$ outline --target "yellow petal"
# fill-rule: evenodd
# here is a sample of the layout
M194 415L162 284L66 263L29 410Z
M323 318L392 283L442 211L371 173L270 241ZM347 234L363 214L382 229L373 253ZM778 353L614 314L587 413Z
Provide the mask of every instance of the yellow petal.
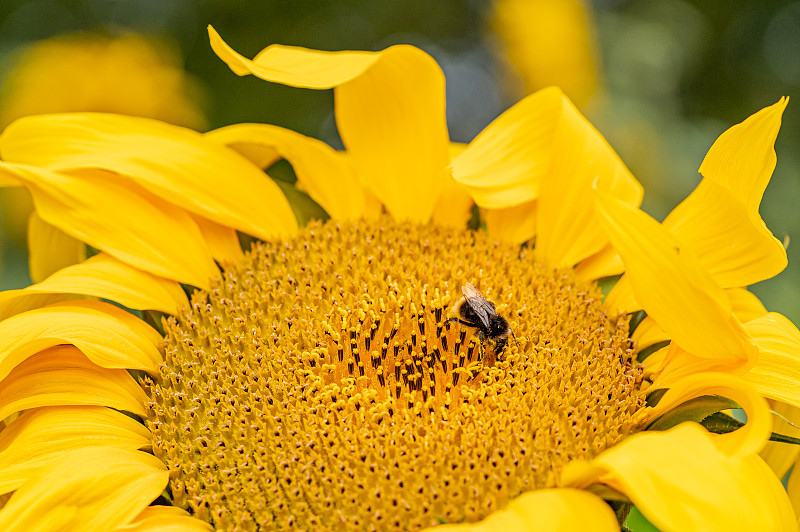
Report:
M163 277L204 288L209 287L209 279L218 276L219 272L197 226L186 212L149 193L129 180L106 172L85 170L75 175L59 173L24 165L1 164L0 172L8 172L24 180L34 199L38 213L44 220L76 238L136 267Z
M142 271L119 261L104 253L100 253L79 264L64 268L39 283L23 289L0 292L0 319L4 319L15 314L50 304L52 299L64 298L66 294L79 294L111 300L131 309L155 310L174 315L189 302L185 293L178 283Z
M614 248L609 244L598 252L582 261L575 268L576 273L580 279L587 280L596 280L621 274L624 270L624 266L621 258Z
M204 138L202 134L180 127L145 118L97 113L77 113L60 115L41 115L20 119L7 128L0 137L0 153L4 160L46 167L51 170L65 170L85 168L102 168L131 178L147 190L198 215L261 238L285 237L296 231L296 222L289 205L277 186L257 168L232 150Z
M673 383L650 413L650 418L655 419L684 402L705 395L715 395L733 400L740 405L747 415L747 423L738 430L725 434L715 435L715 442L718 448L730 456L743 456L756 453L761 449L768 439L772 429L772 416L766 401L753 386L742 379L728 374L708 372L693 374Z
M769 441L759 453L761 457L775 473L778 478L783 479L800 455L800 446L781 442ZM769 400L770 409L778 415L774 415L774 432L796 438L800 438L800 412L800 408L773 400Z
M29 358L17 366L0 384L0 418L4 418L15 412L45 406L76 405L92 405L107 406L145 416L144 404L148 397L127 371L119 369L104 369L94 364L74 346L69 345L50 348Z
M454 178L465 186L480 207L492 209L512 207L538 198L536 254L539 259L555 266L570 266L601 250L608 242L595 222L592 185L596 179L599 187L636 206L640 204L644 191L603 138L579 112L559 89L550 87L527 97L507 111L486 128L452 164Z
M777 240L767 228L757 212L749 211L747 202L751 199L735 197L733 191L710 179L704 179L686 200L673 210L663 224L681 243L686 249L691 251L711 274L717 283L724 288L743 287L772 277L784 269L787 263L786 252L781 242Z
M564 485L583 487L593 482L603 483L625 494L651 523L662 530L714 530L737 531L764 530L796 530L796 521L788 498L780 482L760 458L750 455L743 458L728 455L717 449L708 433L696 423L684 423L668 431L639 433L600 454L590 465L574 462L566 467L563 477Z
M227 46L213 29L208 27L212 48L238 75L253 74L268 81L315 89L334 88L335 114L339 132L361 182L379 198L395 218L425 222L430 220L446 176L445 170L449 163L449 140L446 126L444 76L436 62L425 52L408 45L393 46L380 52L326 52L276 45L270 46L260 52L253 61L247 60Z
M197 225L214 259L223 263L237 261L243 257L243 253L237 233L235 229L196 215L192 215L192 218Z
M700 168L703 180L696 190L668 216L664 223L686 246L692 249L722 287L742 287L774 276L785 268L787 261L785 249L766 227L758 212L761 199L776 164L774 145L780 127L782 114L789 100L782 97L777 103L762 110L722 134L708 152Z
M213 528L207 523L193 517L183 509L172 506L148 506L138 516L127 525L119 527L115 530L127 532L212 532Z
M682 248L660 224L641 211L603 193L597 192L598 214L614 246L621 255L636 298L651 318L681 347L695 356L734 363L754 358L757 351L741 324L733 314L729 298L702 267L692 253Z
M563 111L563 95L558 88L548 88L526 97L503 113L483 130L469 145L463 153L452 159L453 177L464 186L480 207L490 209L498 209L515 206L536 199L542 179L547 175L552 164L553 150L553 139Z
M29 218L28 229L29 270L31 278L34 282L39 282L60 269L83 261L86 257L86 247L84 243L68 235L59 229L46 222L34 211Z
M606 306L618 312L629 313L635 312L642 309L642 305L637 301L631 284L630 279L627 275L623 275L614 286L608 294L604 301Z
M535 237L537 216L537 203L535 199L515 206L499 209L482 209L482 217L486 223L487 231L491 238L517 244L521 244Z
M537 224L536 256L539 260L555 266L571 266L599 251L608 244L608 239L597 222L594 206L594 188L604 191L632 206L638 206L641 202L644 191L605 140L577 110L571 102L562 94L562 109L552 142L552 163L546 176L542 179L539 197L539 210Z
M45 468L51 467L74 449L91 446L104 446L135 450L149 446L151 435L144 426L128 416L109 408L88 406L41 407L24 413L0 433L0 494L15 490L29 478Z
M153 456L142 452L105 447L73 451L56 466L45 471L31 479L16 492L0 512L0 529L10 532L61 532L67 530L86 532L106 532L129 522L163 491L168 481L168 472L163 464Z
M717 139L706 156L699 170L704 177L720 184L731 190L734 196L746 202L751 212L757 212L764 191L775 167L777 158L774 149L774 145L781 123L782 114L789 100L784 97L774 104L765 108L751 116L743 122L730 128Z
M734 313L741 322L745 323L761 317L767 314L767 310L758 298L745 288L734 288L727 291Z
M660 373L666 363L666 356L673 350L673 346L670 344L655 351L651 354L643 361L645 378L652 379L655 374L660 381L661 376Z
M661 388L667 388L687 377L695 374L707 372L718 372L741 376L747 373L755 364L756 355L749 359L738 359L731 357L726 359L697 356L682 348L673 341L666 347L656 352L660 357L655 358L651 355L645 362L648 375L654 386Z
M332 148L323 142L280 127L261 124L236 124L206 133L207 138L230 147L237 151L253 153L255 147L263 147L285 159L292 165L299 183L308 194L334 218L348 220L358 219L363 216L365 209L364 191L350 163ZM263 157L264 161L268 161L269 157Z
M495 512L481 522L472 524L453 524L439 526L425 530L432 532L527 532L570 532L584 530L618 532L619 527L615 514L606 502L600 498L586 491L568 488L538 490L525 493L517 497L505 508Z
M670 337L658 325L653 319L648 316L641 321L631 336L635 343L637 349L640 350L644 348L660 342L670 340Z
M106 368L139 369L154 375L157 371L162 358L159 348L163 339L157 331L130 313L108 303L86 300L61 303L15 315L0 323L0 337L3 341L0 351L0 379L4 378L21 361L40 351L57 345L72 344L79 348L93 363Z
M800 407L800 330L785 317L777 313L769 313L745 324L745 328L752 337L759 349L759 353L755 364L745 376L764 396Z
M27 291L27 289L19 289L15 290L8 290L0 292L0 321L14 315L31 310L70 300L79 299L79 296L63 293L40 293L33 291ZM32 285L30 289L39 285Z
M227 45L210 24L208 30L211 46L214 52L239 76L252 74L262 79L291 86L315 89L331 89L362 75L380 59L380 54L372 52L329 52L312 50L296 47L277 45L270 46L261 51L252 61L240 55Z
M442 191L436 203L432 218L433 223L449 227L460 229L464 229L471 217L474 203L472 199L462 186L455 181L449 174L445 179Z

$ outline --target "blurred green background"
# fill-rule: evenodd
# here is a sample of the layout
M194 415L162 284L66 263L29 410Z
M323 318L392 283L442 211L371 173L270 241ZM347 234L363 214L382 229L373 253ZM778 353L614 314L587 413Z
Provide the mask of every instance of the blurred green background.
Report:
M271 42L325 49L380 49L395 43L414 43L437 58L447 77L449 129L454 141L470 141L486 124L525 94L524 85L509 67L495 17L496 3L473 0L455 0L383 2L372 0L305 1L97 0L4 0L0 5L0 79L7 88L14 67L19 67L21 46L79 30L111 35L133 32L154 38L171 49L171 60L190 74L194 100L206 116L205 129L240 122L264 122L288 127L338 146L330 92L295 89L235 75L210 51L205 26L211 23L234 48L250 58ZM594 65L598 79L594 97L578 103L646 188L643 209L661 220L700 180L697 170L706 151L721 132L784 95L794 96L800 84L800 2L769 0L754 2L726 0L658 0L624 1L598 0L586 5L589 18L588 39L596 44ZM777 144L778 166L760 209L768 226L780 240L790 236L798 242L788 248L790 266L784 273L753 288L771 310L782 312L800 324L800 218L796 204L800 196L800 163L796 147L800 138L800 102L790 102ZM5 238L0 255L2 288L27 285L24 240ZM541 50L547 60L574 46L568 33L548 34L548 11L544 10L522 29L522 35L549 40L551 48ZM3 225L13 224L14 209L4 203ZM534 85L559 81L543 71ZM53 74L51 90L59 91L59 75ZM535 11L548 3L537 0L527 6Z

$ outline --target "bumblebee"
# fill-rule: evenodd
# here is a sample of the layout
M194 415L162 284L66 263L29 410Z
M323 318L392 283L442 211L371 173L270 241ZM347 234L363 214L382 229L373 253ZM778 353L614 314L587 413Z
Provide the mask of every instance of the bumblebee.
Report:
M504 350L508 342L508 337L514 335L507 320L496 312L495 304L485 298L479 290L469 282L462 287L463 298L456 303L452 312L455 316L448 318L450 322L455 321L464 325L477 329L477 335L482 344L487 341L494 342L494 353L499 354Z

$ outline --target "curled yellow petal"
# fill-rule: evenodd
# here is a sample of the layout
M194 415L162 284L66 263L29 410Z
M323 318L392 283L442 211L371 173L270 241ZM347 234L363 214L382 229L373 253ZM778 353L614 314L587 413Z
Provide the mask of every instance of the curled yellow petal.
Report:
M101 171L85 170L73 174L59 173L36 167L14 164L0 164L0 172L7 172L23 180L34 198L38 214L47 222L57 227L69 235L136 267L155 274L206 289L211 278L218 276L219 272L196 224L186 212L148 192L126 178ZM181 246L174 246L177 240Z
M166 487L168 480L168 472L163 464L153 456L142 452L119 449L111 447L98 447L73 451L53 467L32 478L19 488L0 511L0 529L10 532L40 532L73 530L85 532L106 532L128 523L144 510Z
M566 486L584 487L595 482L605 484L626 495L650 522L662 530L763 530L780 531L797 529L796 519L788 498L779 480L758 456L732 456L720 451L705 430L695 423L684 423L668 431L638 433L602 453L589 464L577 462L568 464L561 481Z
M794 324L781 314L769 313L745 324L745 329L752 337L758 347L759 353L755 365L743 376L750 382L766 397L778 400L800 407L800 349L800 332Z
M742 407L747 415L747 423L738 430L725 434L715 435L717 448L732 456L743 456L756 453L761 449L768 439L772 428L772 417L766 401L754 387L739 377L722 373L709 372L691 375L673 383L650 413L651 419L655 419L684 402L705 395L715 395L734 400Z
M443 186L449 161L449 139L446 126L444 80L443 72L432 57L413 46L396 45L379 52L326 52L276 45L265 48L251 61L232 50L210 26L211 47L238 75L251 74L271 82L316 89L334 88L335 114L339 132L362 184L371 190L395 218L424 222L430 219Z
M59 229L46 222L34 211L29 218L28 229L29 270L31 279L35 282L39 282L60 269L83 261L86 257L86 247L84 243L68 235Z
M553 532L569 532L583 530L618 532L619 526L613 510L600 498L586 491L568 488L557 488L532 491L522 494L509 503L507 507L492 514L481 522L472 524L456 524L444 525L426 530L430 532Z
M133 315L111 304L97 301L74 301L61 303L15 315L0 323L0 338L4 339L0 351L0 379L4 378L21 361L40 351L58 345L69 344L76 345L93 363L106 368L140 369L155 374L162 359L159 349L162 339L157 331Z
M144 404L148 396L126 370L101 368L93 363L74 346L69 345L50 348L29 358L17 366L0 384L0 418L5 418L9 415L20 411L45 406L76 405L92 405L107 406L145 416Z
M656 322L679 346L695 356L736 363L756 358L757 348L734 315L728 296L713 280L690 251L685 249L657 222L643 212L599 191L597 201L599 217L613 244L622 257L636 300Z
M49 304L60 298L68 298L70 294L78 294L111 300L132 309L155 310L174 315L184 306L188 304L188 299L178 283L150 274L119 261L104 253L100 253L79 264L63 268L41 282L23 289L0 292L0 319Z
M134 450L150 445L150 434L143 426L130 417L109 408L90 406L60 406L39 408L24 413L0 433L0 494L13 491L38 472L57 463L66 454L77 448L103 446Z
M262 147L287 160L293 166L299 185L335 219L357 219L363 216L365 209L365 201L363 188L353 170L352 165L335 150L323 142L280 127L262 124L236 124L206 133L207 138L230 147L237 151L252 153L255 147ZM264 162L273 162L269 158L265 157Z
M43 115L23 118L10 125L0 137L0 154L4 160L67 171L85 168L100 168L129 177L148 191L205 218L261 238L283 237L293 233L296 228L296 221L286 200L275 183L265 177L260 170L232 150L204 138L202 134L180 127L145 118L98 113L77 113L58 115Z
M209 25L208 30L211 46L214 52L239 76L252 74L262 79L291 86L315 89L331 89L362 75L378 61L380 55L373 52L331 52L312 50L297 47L278 45L269 46L257 54L253 61L240 55L227 45L213 27Z

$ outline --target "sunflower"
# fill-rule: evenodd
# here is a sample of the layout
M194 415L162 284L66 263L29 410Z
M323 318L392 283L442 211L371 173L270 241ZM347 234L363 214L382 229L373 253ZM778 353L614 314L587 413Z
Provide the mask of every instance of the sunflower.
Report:
M602 89L599 70L600 64L596 32L591 5L583 0L495 0L492 4L491 26L501 60L509 66L525 95L550 85L558 85L580 109L585 109L597 96Z
M789 404L797 379L769 362L790 357L797 331L787 320L754 310L756 301L741 287L780 268L780 251L756 214L784 101L723 134L703 164L705 178L695 193L699 219L683 206L661 225L638 210L643 190L604 140L557 88L544 89L510 108L467 146L450 144L445 123L443 74L430 56L412 46L394 46L380 52L326 52L272 45L251 61L235 53L210 29L212 48L236 72L309 89L334 89L336 117L345 152L283 128L243 123L203 134L147 119L100 114L51 115L18 120L0 136L3 185L24 185L34 197L38 217L30 248L47 279L0 296L0 420L0 485L5 495L0 521L3 530L418 530L439 526L443 530L618 530L632 503L663 530L797 529L796 519L784 489L758 452L765 446L772 424L766 396ZM312 198L330 218L299 225L290 202L263 170L285 158L298 176L291 195ZM713 435L697 422L733 407L744 408L748 422L736 431ZM726 220L733 211L752 251L746 258L729 249ZM85 245L91 258L65 266L63 250ZM625 273L605 302L597 280ZM487 231L467 229L475 199Z

